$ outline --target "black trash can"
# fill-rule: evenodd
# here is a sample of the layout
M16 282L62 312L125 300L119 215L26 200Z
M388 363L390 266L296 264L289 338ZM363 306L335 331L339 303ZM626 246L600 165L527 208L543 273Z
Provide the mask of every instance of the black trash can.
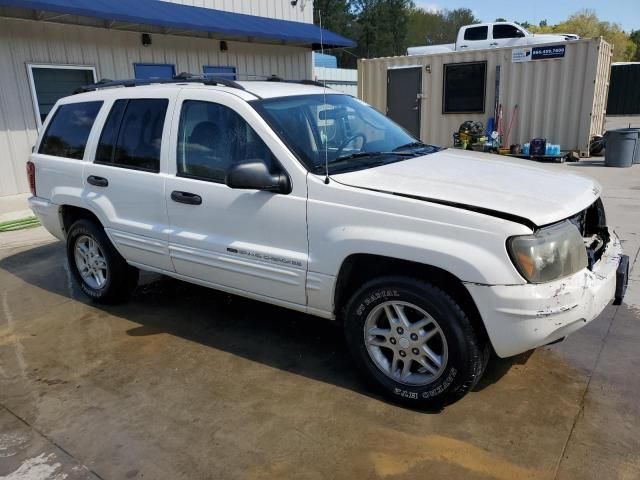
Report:
M606 132L604 137L605 141L605 165L612 167L631 167L634 162L634 157L639 149L637 147L640 129L619 129L617 130L611 130Z

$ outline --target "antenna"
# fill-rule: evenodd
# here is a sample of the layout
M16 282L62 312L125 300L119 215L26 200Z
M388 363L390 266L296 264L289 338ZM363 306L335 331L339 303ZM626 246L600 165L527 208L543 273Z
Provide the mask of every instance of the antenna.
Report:
M329 185L330 179L329 175L328 158L328 140L326 120L326 115L323 125L324 135L323 144L324 142L325 166L325 178L324 183ZM320 40L321 54L325 55L324 54L323 34L322 21L322 11L318 10L319 23L320 31ZM323 83L323 101L325 106L327 105L326 100L326 80Z

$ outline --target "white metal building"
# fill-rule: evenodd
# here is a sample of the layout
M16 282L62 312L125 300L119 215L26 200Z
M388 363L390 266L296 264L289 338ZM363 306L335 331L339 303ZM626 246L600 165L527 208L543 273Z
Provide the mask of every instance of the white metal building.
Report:
M249 74L278 76L284 79L313 79L312 50L320 45L320 29L313 25L313 2L308 0L149 0L96 2L91 0L0 0L0 196L28 192L25 164L42 122L57 99L73 93L76 88L102 79L165 78L182 72L224 75L228 78ZM324 30L322 37L325 46L352 46L354 42Z
M355 96L357 96L358 84L358 71L354 69L330 68L314 66L314 79L324 84L329 88Z

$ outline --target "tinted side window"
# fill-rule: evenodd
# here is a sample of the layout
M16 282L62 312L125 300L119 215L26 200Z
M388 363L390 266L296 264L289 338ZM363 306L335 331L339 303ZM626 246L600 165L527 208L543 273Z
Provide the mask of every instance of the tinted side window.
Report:
M100 163L112 163L117 139L123 115L128 101L126 100L117 100L114 104L104 125L96 153L95 162Z
M183 103L180 120L177 157L177 170L179 176L195 178L223 183L228 169L234 163L239 163L251 159L264 161L271 171L277 166L270 150L248 123L238 114L228 107L210 102L188 100Z
M49 155L74 159L82 159L91 129L103 102L97 101L62 105L57 109L44 135L39 148L39 153Z
M517 38L524 37L524 32L512 25L493 25L493 38L498 39Z
M155 172L159 170L162 135L168 103L168 99L131 99L115 101L101 136L96 156L96 162L110 164L121 167Z
M488 35L488 26L483 26L479 27L474 27L465 29L464 40L476 41L481 40L486 40Z

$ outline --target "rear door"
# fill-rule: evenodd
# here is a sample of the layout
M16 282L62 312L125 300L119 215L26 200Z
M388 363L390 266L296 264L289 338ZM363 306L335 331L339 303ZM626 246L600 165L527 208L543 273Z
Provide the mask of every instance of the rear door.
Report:
M184 89L178 98L171 137L170 160L165 192L170 224L169 249L177 273L211 286L254 297L299 305L306 305L305 283L308 253L306 217L306 200L307 190L305 178L289 164L291 155L266 124L248 104L234 95L210 89ZM291 180L292 192L285 194L247 189L231 189L224 183L227 170L233 164L246 161L263 161L272 173L285 172Z
M104 109L104 103L101 99L97 100L74 102L75 97L71 97L72 101L57 105L54 111L50 113L45 124L45 129L40 141L31 157L36 166L37 174L36 196L51 200L55 203L62 204L80 198L83 190L83 175L84 163L90 156L90 133L98 127L99 119Z
M126 98L114 99L106 105L103 127L94 143L92 155L93 162L87 164L84 170L84 198L90 208L101 216L108 235L121 254L131 263L167 270L174 270L168 252L168 219L164 197L164 179L161 166L166 163L167 143L164 139L168 138L175 94L171 92L154 93L146 89L131 89L131 95Z
M407 68L389 69L387 72L388 79L387 86L387 116L403 127L419 139L420 131L422 79L422 71L421 67Z
M497 24L492 26L492 39L490 46L495 48L502 47L507 47L519 45L524 45L526 42L522 40L525 36L525 32L515 25L509 24Z

